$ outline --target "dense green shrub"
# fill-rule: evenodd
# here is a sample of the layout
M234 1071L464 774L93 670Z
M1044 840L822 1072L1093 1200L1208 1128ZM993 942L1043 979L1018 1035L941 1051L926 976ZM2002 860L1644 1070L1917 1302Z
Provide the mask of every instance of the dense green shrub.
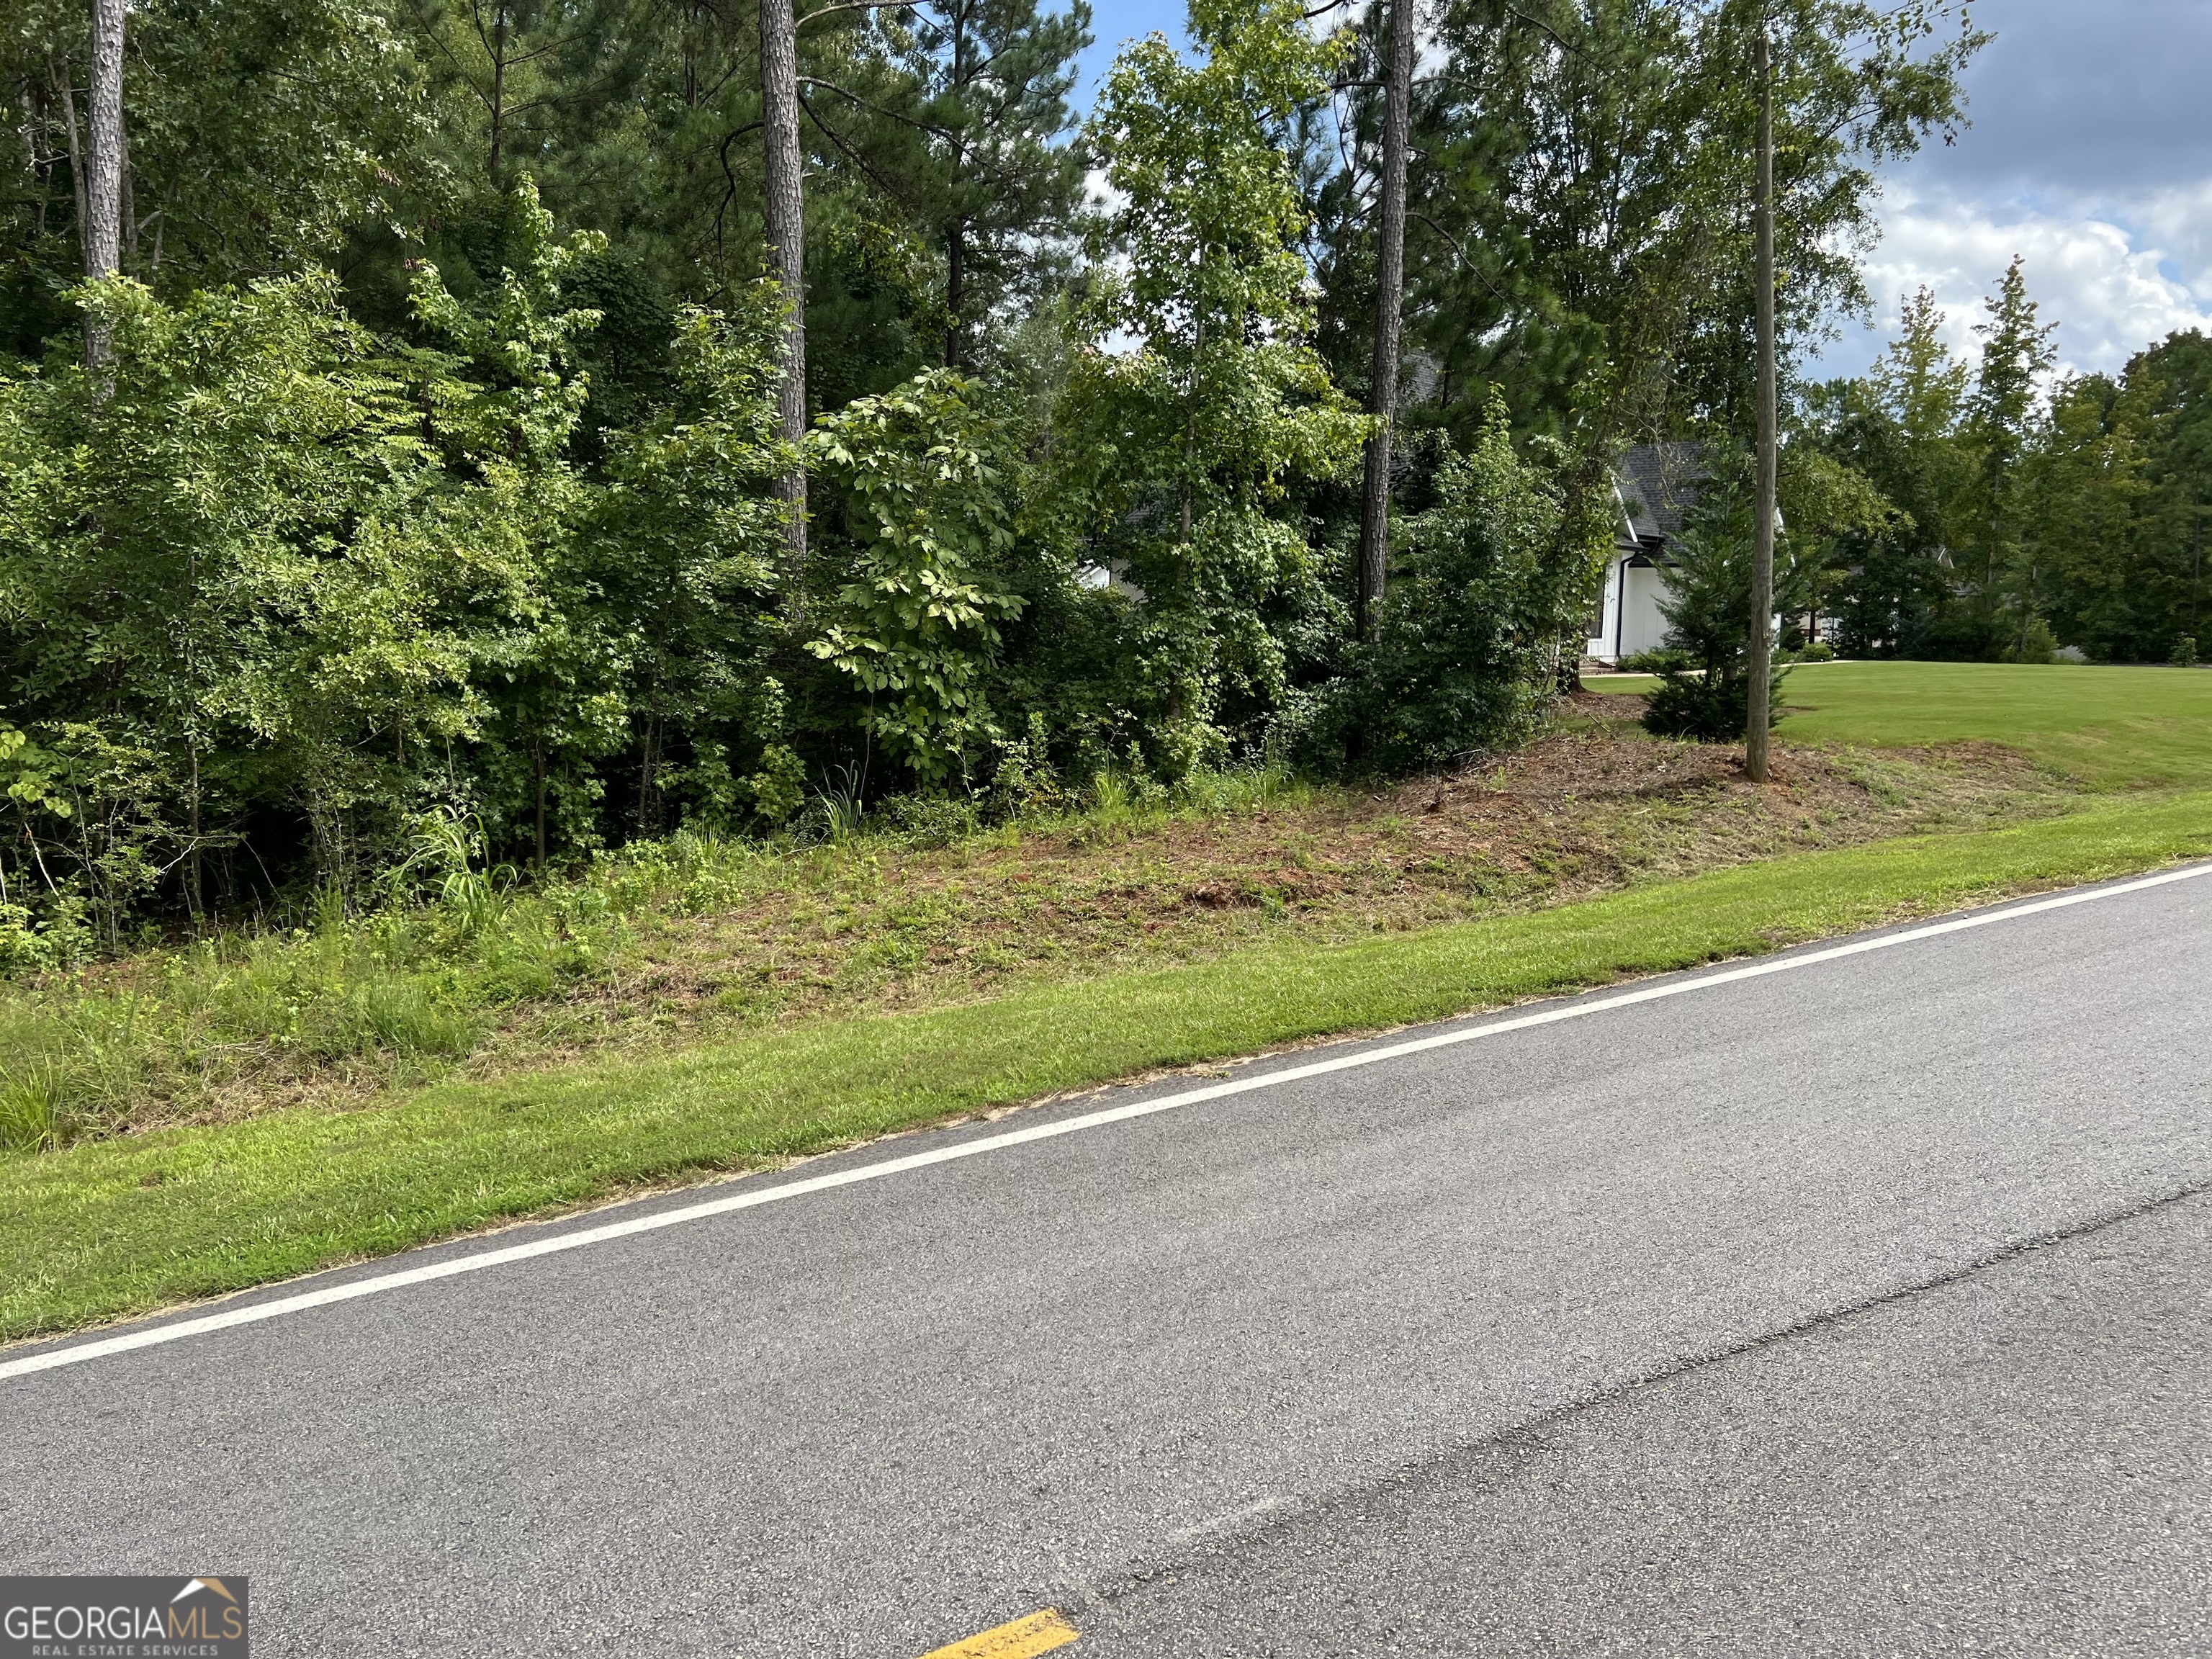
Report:
M659 799L787 817L798 793L775 728L780 694L765 671L770 550L781 519L765 483L783 464L770 433L769 304L732 319L690 313L673 343L679 401L605 441L605 471L587 477L567 455L588 391L570 356L594 315L562 306L562 275L597 239L559 240L527 185L516 197L515 269L465 307L427 264L415 273L413 338L380 339L349 319L327 273L198 293L173 307L125 280L89 286L79 296L112 330L113 363L95 375L66 355L0 378L0 778L16 826L0 862L6 901L40 915L23 951L68 954L63 934L82 915L111 949L149 901L196 913L276 882L359 896L404 852L410 823L434 804L476 815L501 845L522 856L592 846L607 832L609 774L638 779L628 823L657 823Z
M111 341L112 359L88 372L74 332L50 334L43 365L0 361L0 974L48 970L250 914L319 927L422 902L450 930L506 938L519 893L616 848L690 836L847 838L866 823L925 842L1019 814L1160 811L1192 781L1307 761L1383 770L1437 763L1526 732L1551 696L1592 571L1551 454L1517 458L1498 404L1474 453L1423 471L1374 641L1351 641L1346 506L1373 422L1333 380L1322 352L1296 131L1352 50L1347 36L1317 37L1296 0L1196 0L1188 54L1155 37L1121 55L1089 126L1115 204L1095 219L1089 269L1017 317L985 319L964 301L941 369L903 347L864 363L817 362L809 394L830 404L795 447L775 420L781 301L725 271L704 291L626 235L557 234L534 185L468 187L413 230L362 228L344 280L286 249L283 276L194 288L217 270L196 255L187 281L86 284L67 296ZM929 289L925 254L896 232L830 215L815 222L833 264L809 326L834 335L869 304L848 253L906 292ZM421 1024L404 987L334 1005L317 1043ZM807 556L794 558L780 478L809 471ZM550 948L516 955L518 982L541 975Z
M809 446L848 495L848 532L857 544L846 565L849 575L824 608L825 627L808 649L851 679L866 701L860 723L890 762L926 787L968 776L998 732L984 682L1000 652L1001 623L1018 615L1025 601L1004 586L1003 567L1013 543L1011 470L1015 464L1007 432L981 404L981 387L949 371L932 371L882 397L860 399L822 421Z
M1644 724L1656 734L1721 744L1743 740L1748 727L1750 688L1747 676L1725 677L1692 671L1668 672L1649 698ZM1780 681L1784 676L1778 672L1773 680L1774 694L1770 704L1770 726L1778 722L1781 712Z
M1358 768L1389 772L1433 766L1525 736L1555 696L1563 643L1581 614L1605 549L1570 542L1560 492L1545 465L1516 454L1502 403L1495 403L1471 454L1447 457L1436 478L1436 505L1404 524L1402 564L1387 593L1374 645L1359 657L1355 673L1322 690L1297 728L1297 747L1311 760L1348 759Z

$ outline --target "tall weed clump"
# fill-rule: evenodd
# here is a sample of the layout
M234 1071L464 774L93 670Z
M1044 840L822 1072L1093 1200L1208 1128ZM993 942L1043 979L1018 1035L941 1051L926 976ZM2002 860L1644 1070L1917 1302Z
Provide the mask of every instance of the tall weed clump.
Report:
M0 1149L35 1151L184 1115L222 1112L240 1091L259 1097L336 1078L378 1084L432 1074L473 1051L501 1009L545 998L602 969L621 921L605 896L565 883L548 891L518 892L509 871L483 868L467 820L434 814L417 830L416 851L382 908L362 916L330 902L306 925L252 933L225 931L167 953L38 977L0 991Z

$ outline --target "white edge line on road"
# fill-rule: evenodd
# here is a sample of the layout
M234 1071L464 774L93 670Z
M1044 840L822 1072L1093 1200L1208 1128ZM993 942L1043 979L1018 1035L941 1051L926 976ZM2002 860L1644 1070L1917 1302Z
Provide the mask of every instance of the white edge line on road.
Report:
M414 1285L574 1249L1172 1110L1220 1098L1387 1062L1412 1054L1690 994L2210 875L2212 864L2202 864L2125 882L2075 891L1711 973L1571 1003L1036 1125L588 1228L568 1231L87 1342L43 1351L0 1364L0 1381Z

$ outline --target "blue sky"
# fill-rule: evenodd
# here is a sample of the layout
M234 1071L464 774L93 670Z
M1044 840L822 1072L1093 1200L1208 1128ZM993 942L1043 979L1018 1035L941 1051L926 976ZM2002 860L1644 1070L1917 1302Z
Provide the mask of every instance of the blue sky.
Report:
M1096 42L1083 58L1084 80L1078 92L1086 108L1100 79L1122 42L1157 30L1169 33L1171 38L1182 39L1185 11L1184 0L1092 0Z
M1893 326L1900 295L1926 283L1946 307L1954 345L1968 348L1979 303L2014 253L2024 256L2030 291L2060 328L2055 341L2065 368L2117 369L2132 352L2176 329L2212 324L2212 123L2206 120L2204 81L2212 65L2212 6L2204 0L1978 0L1976 21L1998 36L1968 73L1971 126L1952 149L1933 149L1886 176L1882 241L1868 258L1869 280L1882 313L1875 333L1852 331L1827 356L1838 372L1861 368Z
M2212 76L2212 0L1975 0L1976 21L1998 36L1969 71L1970 126L1953 149L1934 148L1884 176L1883 237L1866 262L1878 315L1873 330L1849 327L1825 356L1831 372L1857 373L1893 331L1901 297L1924 284L1938 295L1956 348L1970 350L1979 304L2014 254L2025 256L2031 293L2061 328L2056 340L2064 368L2116 369L2131 352L2178 328L2212 325L2212 119L2205 84ZM1094 0L1097 44L1085 59L1085 100L1121 41L1157 28L1180 34L1182 0Z

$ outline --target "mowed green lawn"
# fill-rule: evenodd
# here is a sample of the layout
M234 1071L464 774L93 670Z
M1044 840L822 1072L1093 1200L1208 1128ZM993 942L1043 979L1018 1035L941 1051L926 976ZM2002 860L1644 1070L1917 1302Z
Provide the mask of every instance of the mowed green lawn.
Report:
M582 1064L479 1082L447 1082L349 1113L302 1109L0 1158L0 1340L66 1329L661 1183L753 1169L973 1110L1324 1036L1381 1028L1735 957L1893 920L2212 855L2212 787L2182 793L2171 785L2212 781L2212 676L2171 670L1868 665L1809 667L1791 681L1793 739L1895 745L1980 738L2007 744L2126 795L2084 796L2081 811L1978 833L1921 836L1770 860L1542 911L1333 946L1291 939L1216 962L1113 975L922 1013L839 1019L708 1043L665 1060Z
M1788 741L1908 747L1977 739L2006 744L2098 787L2212 784L2212 671L2159 667L1894 662L1813 664L1792 670L1784 684L1788 714L1780 732ZM1588 684L1600 691L1640 692L1653 683L1644 677L1594 677Z

